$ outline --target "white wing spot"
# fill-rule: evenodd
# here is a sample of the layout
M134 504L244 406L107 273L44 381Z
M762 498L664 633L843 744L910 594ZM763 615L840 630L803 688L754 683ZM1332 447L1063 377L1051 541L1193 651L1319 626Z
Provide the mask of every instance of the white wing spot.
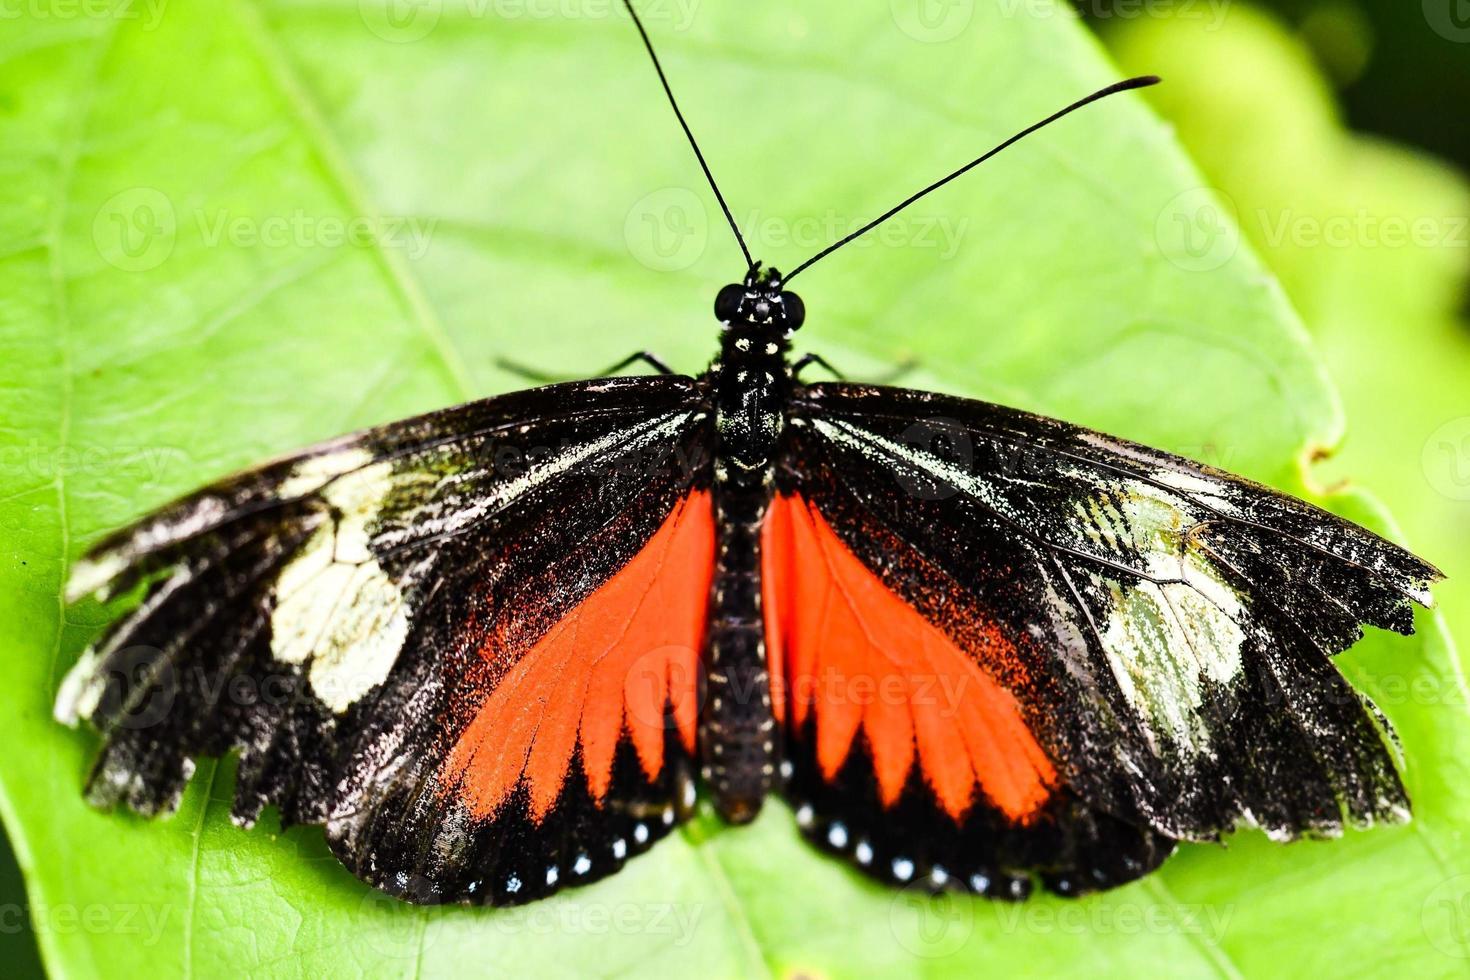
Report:
M81 720L91 719L107 686L107 677L98 673L97 669L99 658L95 648L89 646L64 679L60 687L53 711L54 720L69 726L74 726Z
M271 616L273 657L282 663L310 664L308 675L314 694L333 711L341 713L385 679L392 668L408 634L408 613L401 591L377 562L369 546L368 525L393 487L391 463L381 462L339 476L322 491L323 497L335 509L336 521L325 521L281 572L275 585L277 604Z
M87 596L100 591L127 568L129 562L121 553L111 552L99 556L95 561L83 560L76 563L71 570L66 587L65 598L67 603L73 603Z
M329 452L303 459L292 468L291 472L280 484L278 495L283 498L293 499L315 493L332 480L363 468L372 463L373 455L366 447L354 446L346 449Z

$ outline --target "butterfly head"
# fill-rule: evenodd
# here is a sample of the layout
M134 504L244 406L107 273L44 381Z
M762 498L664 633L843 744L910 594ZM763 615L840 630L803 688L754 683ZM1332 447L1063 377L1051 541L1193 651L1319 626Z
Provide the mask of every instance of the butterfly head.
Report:
M799 296L782 288L783 280L778 270L756 263L747 274L742 284L730 284L720 289L715 302L715 316L727 328L739 326L755 327L763 331L773 331L785 336L800 328L804 320L804 304Z

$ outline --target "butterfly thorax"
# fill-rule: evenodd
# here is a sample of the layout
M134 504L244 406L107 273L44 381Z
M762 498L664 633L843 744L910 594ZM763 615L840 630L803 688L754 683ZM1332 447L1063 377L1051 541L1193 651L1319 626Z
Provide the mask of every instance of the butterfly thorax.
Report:
M790 394L791 381L786 359L791 333L800 326L803 311L800 298L781 289L780 275L773 268L761 272L753 270L740 285L733 284L722 289L714 307L722 325L721 352L710 370L724 476L716 472L716 482L759 483L767 473L784 423L785 406Z
M779 272L752 270L743 284L726 286L715 303L723 329L721 353L706 376L714 403L717 437L713 490L718 538L705 663L706 688L701 719L704 775L721 815L735 823L753 819L773 784L779 752L766 663L760 582L760 531L774 490L774 463L793 382L786 362L790 334L802 323L801 301L781 288Z

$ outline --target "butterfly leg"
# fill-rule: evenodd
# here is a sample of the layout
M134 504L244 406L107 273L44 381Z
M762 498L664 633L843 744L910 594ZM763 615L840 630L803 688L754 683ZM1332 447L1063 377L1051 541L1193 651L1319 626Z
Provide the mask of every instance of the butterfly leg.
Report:
M797 379L802 371L814 364L823 368L840 381L847 380L844 374L831 365L826 359L817 354L807 353L798 358L791 366L791 376Z
M594 374L593 377L605 377L617 374L624 369L641 362L653 368L657 374L670 375L676 373L656 355L645 350L637 352ZM537 383L554 383L575 380L579 378L550 374L505 358L498 358L496 364L502 369Z
M911 356L907 356L888 371L869 379L867 383L878 385L886 385L894 383L913 370L919 365L917 359ZM794 362L791 369L793 378L798 377L802 370L814 364L824 369L840 381L848 381L847 377L824 358L816 354L809 353L803 355Z

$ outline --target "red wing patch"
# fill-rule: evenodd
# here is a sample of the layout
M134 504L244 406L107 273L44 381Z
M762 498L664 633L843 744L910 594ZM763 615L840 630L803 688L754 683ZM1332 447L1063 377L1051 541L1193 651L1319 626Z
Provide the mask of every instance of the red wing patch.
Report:
M979 629L979 649L965 650L888 587L858 559L815 508L800 496L779 496L773 501L763 533L763 594L774 707L792 732L801 732L809 716L814 716L815 756L824 778L833 780L847 759L859 730L867 737L880 798L886 806L896 803L916 762L940 807L959 824L971 808L976 788L1011 821L1026 822L1044 805L1057 782L1054 767L1023 721L1017 701L982 666L1014 654L1009 642L997 628Z
M579 744L590 795L600 803L609 788L617 745L627 735L650 782L662 771L668 709L686 750L694 752L697 723L697 670L705 633L715 539L710 494L699 490L681 501L640 552L532 645L486 699L449 754L441 777L477 819L490 819L522 781L527 788L530 819L540 821L557 801ZM488 659L501 653L485 650Z

